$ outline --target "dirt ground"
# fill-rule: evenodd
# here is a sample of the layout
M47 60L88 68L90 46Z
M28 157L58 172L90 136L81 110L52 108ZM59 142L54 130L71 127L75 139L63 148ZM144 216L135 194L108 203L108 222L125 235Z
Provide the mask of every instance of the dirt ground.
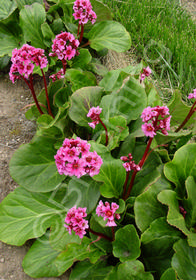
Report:
M0 202L12 191L18 186L12 179L9 174L9 162L15 150L23 143L29 143L35 132L35 124L27 120L24 115L24 110L22 110L26 105L32 103L32 98L28 88L20 81L13 85L9 79L8 75L0 77ZM22 261L29 247L26 245L20 247L10 246L0 242L0 280L30 280L34 278L29 277L23 272L22 265ZM126 65L123 61L129 61L121 55L120 58L115 56L110 56L110 57L106 66L111 70L113 68L125 67ZM189 1L185 0L180 2L191 14L194 19L196 19L196 1ZM59 280L57 279L67 280L68 276L66 274L57 278L40 278L40 280ZM36 84L38 90L40 90L42 86L38 81ZM117 65L113 64L117 63Z

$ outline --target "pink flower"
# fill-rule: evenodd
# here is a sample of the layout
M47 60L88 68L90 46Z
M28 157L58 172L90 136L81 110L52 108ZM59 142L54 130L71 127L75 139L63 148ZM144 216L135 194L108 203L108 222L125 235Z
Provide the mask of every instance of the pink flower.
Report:
M145 108L142 113L141 116L143 122L146 122L142 125L142 129L145 135L152 138L155 136L157 131L160 130L164 135L168 135L167 129L168 130L170 130L170 122L171 116L169 116L169 110L167 106L156 106L152 108L150 106L146 108Z
M129 153L128 157L122 156L120 159L126 163L123 163L123 166L126 170L128 172L132 170L136 171L140 171L140 166L136 164L135 163L132 159L134 158L132 157L131 153Z
M64 224L65 228L68 230L69 234L71 234L73 229L76 235L78 235L81 239L86 233L86 229L89 228L88 223L88 221L83 218L87 216L86 209L86 208L77 207L79 208L77 209L75 205L74 207L73 207L69 210L65 219L65 223L67 224Z
M87 117L91 118L92 122L90 123L88 123L91 128L92 126L93 130L98 123L99 125L100 119L100 115L102 111L102 108L99 108L99 106L95 107L92 107L89 111L87 115Z
M57 73L50 75L49 78L51 78L54 83L55 81L60 79L63 78L64 78L64 73L63 69L60 69Z
M58 34L53 41L52 50L52 52L48 55L51 56L57 56L59 60L66 61L68 58L68 61L80 53L77 50L77 49L79 45L79 41L76 39L75 39L74 35L68 32L63 32L59 34Z
M196 101L196 88L195 90L194 88L193 93L190 93L188 97L188 99L190 99L195 98Z
M140 76L140 81L142 81L146 78L144 77L148 77L152 72L149 66L145 67L147 68L143 68Z
M59 174L63 174L67 176L75 176L79 178L84 175L88 173L91 177L98 174L100 170L100 168L103 162L101 158L95 151L93 152L89 152L90 146L88 142L77 137L76 139L70 139L66 138L63 143L63 146L58 150L56 155L54 156L56 165L58 170Z
M109 201L108 203L106 200L105 204L100 200L98 205L96 209L96 214L104 218L104 220L107 220L106 226L113 227L113 226L117 226L114 220L116 217L116 219L120 219L120 215L115 213L116 211L119 207L117 204L112 202L110 207Z
M48 63L46 56L44 54L44 50L37 48L35 48L27 44L25 44L20 48L22 49L14 49L12 52L12 59L11 57L12 64L9 75L12 82L14 83L16 79L21 79L22 75L25 79L28 79L31 74L33 74L33 70L35 65L40 67L42 69L46 67Z
M79 24L85 24L90 20L92 24L94 24L96 20L97 16L96 13L92 10L92 6L89 0L82 0L80 1L76 0L74 3L73 8L74 12L73 15L75 19L75 20L79 20Z

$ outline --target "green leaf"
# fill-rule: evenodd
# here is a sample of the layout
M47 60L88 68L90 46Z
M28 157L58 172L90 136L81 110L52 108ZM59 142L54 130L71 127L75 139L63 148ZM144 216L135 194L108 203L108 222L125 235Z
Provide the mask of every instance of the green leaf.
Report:
M105 279L105 276L110 272L113 267L114 266L107 266L106 262L102 260L99 261L94 264L90 263L90 261L88 260L84 260L86 261L79 262L76 264L72 270L69 280L74 280L78 279L83 280L101 280Z
M123 186L125 181L126 176L126 172L125 169L122 164L121 160L112 159L114 160L104 161L100 169L100 170L99 174L94 176L93 179L100 182L104 182L103 183L100 187L100 191L103 196L109 198L110 198L114 197L119 198L123 190Z
M56 38L55 37L55 35L51 29L48 23L46 22L44 22L41 26L41 30L44 38L44 42L48 48L49 47L52 45L52 39Z
M82 242L81 244L68 244L67 247L66 251L63 251L57 258L55 262L55 263L60 274L64 273L67 269L71 267L75 261L81 261L87 258L89 258L92 263L94 263L103 255L103 251L100 251L96 246L95 248L94 244L90 245L91 241L88 237L83 237Z
M167 179L174 183L176 187L176 192L177 192L179 196L183 198L185 194L185 182L188 177L189 176L193 176L196 181L196 143L191 143L193 144L188 144L179 149L175 154L173 160L165 165L164 172Z
M88 71L91 71L96 74L100 76L103 76L107 74L108 73L108 69L103 65L99 62L93 61L86 66Z
M11 175L17 183L28 190L36 192L48 192L56 188L59 183L66 177L58 173L54 158L56 151L53 146L56 141L57 140L49 138L43 137L38 137L36 140L29 144L21 145L19 149L15 152L10 162L10 173Z
M43 6L43 0L14 0L17 4L17 5L20 10L26 5L31 5L36 2L42 4Z
M196 187L196 183L193 177L191 175L186 181L186 185L187 197L188 198L183 201L183 205L186 210L187 214L186 215L186 223L188 224L189 228L194 227L195 227L196 223L196 203L195 205L196 197L196 191L195 193Z
M188 242L190 245L191 246L196 247L196 233L190 232L186 226L185 220L183 216L180 212L179 207L179 203L177 199L177 195L176 192L169 190L163 190L158 196L158 200L162 203L168 206L167 222L171 225L174 226L184 233L188 238Z
M156 182L157 180L161 175L160 170L161 172L160 167L162 163L157 153L155 152L151 152L141 170L137 173L131 193L132 196L136 196L140 194L150 185ZM136 162L140 160L142 157L146 148L147 147L143 145L140 145L136 146L132 154L133 158Z
M122 70L122 69L119 69L115 70L109 71L99 83L99 86L104 87L105 90L108 91L113 91L117 90L122 86L123 82L123 81L130 75Z
M14 12L17 7L15 2L13 1L8 0L4 1L5 0L0 0L0 21L6 19Z
M124 26L117 22L109 21L101 21L101 22L94 25L88 34L87 37L89 40L91 48L96 49L94 50L99 51L105 48L111 49L117 52L123 52L129 49L131 45L131 39L129 34L124 27Z
M46 19L46 15L44 7L40 4L39 3L35 3L30 6L26 6L20 10L20 24L23 30L24 36L26 41L30 41L33 46L37 48L40 48L45 49L45 45L43 42L44 38L42 33L41 26L45 21Z
M22 265L25 273L34 278L43 277L56 277L60 275L57 268L55 264L55 260L59 254L59 252L53 249L50 245L48 237L49 233L48 233L43 236L34 242L32 246L29 250L25 257L24 257Z
M90 72L84 72L80 70L72 69L68 69L66 72L65 77L71 82L72 86L72 91L74 92L79 89L84 87L91 86L96 86L97 83L96 80L95 76Z
M172 112L171 125L176 125L176 123L181 124L189 112L191 107L192 106L187 106L182 100L180 91L179 90L175 90L177 91L174 91L173 96L171 100L167 106L168 106L170 112ZM190 125L195 123L194 117L191 117L189 121L188 121L184 127L189 127Z
M145 87L145 90L147 95L148 103L147 101L148 106L154 107L160 105L158 106L162 106L162 103L159 95L157 90L153 84L152 83L148 83Z
M111 11L108 7L108 6L104 4L100 1L96 0L92 0L90 1L94 12L95 12L97 16L96 23L101 22L99 21L112 20L112 15Z
M88 49L79 49L79 56L77 56L70 62L72 62L71 67L74 68L78 68L82 69L86 67L85 66L92 60L92 57Z
M171 187L170 183L162 176L160 178L143 193L136 197L134 208L135 218L137 227L143 232L147 229L153 220L154 220L160 217L165 216L166 212L167 211L165 207L161 205L157 198L158 193L163 190L166 189L170 189Z
M108 132L109 141L107 146L108 150L112 150L117 147L119 146L121 140L122 142L129 134L129 129L127 126L127 122L125 118L121 116L115 116L106 121L103 117L102 120L105 125L106 125ZM100 124L95 128L94 133L94 137L100 136L99 137L99 141L103 143L105 143L105 131L102 125Z
M99 105L101 98L103 94L103 88L99 87L93 87L89 86L78 90L74 92L70 99L71 99L71 106L69 110L69 115L71 119L81 126L89 127L88 122L89 122L89 118L87 118L87 115L91 107L95 107Z
M175 253L172 259L172 266L177 273L178 277L181 279L191 280L195 280L196 278L196 260L195 255L196 257L196 248L193 248L189 246L186 240L180 240L174 244L174 247Z
M24 42L23 34L21 34L21 29L19 25L16 21L12 21L7 25L0 23L0 56L2 56L7 55L12 56L12 50L15 48L20 48L20 47Z
M162 275L160 280L177 280L177 277L175 272L173 268L168 268Z
M117 279L130 280L152 280L154 279L151 273L150 272L146 272L145 273L143 264L139 261L138 260L135 260L131 261L127 261L119 265L117 273Z
M57 204L46 195L41 193L32 193L26 190L19 186L15 191L10 193L2 202L0 205L0 239L4 242L13 245L20 246L24 244L28 239L36 238L41 236L45 233L46 229L53 225L54 225L64 218L65 208L61 205Z
M122 228L119 229L115 234L115 240L113 243L113 253L115 257L119 258L121 262L127 261L130 260L136 260L140 255L140 241L136 230L134 226L132 225L127 225Z
M109 118L117 115L121 115L126 119L128 124L131 120L135 120L139 117L143 110L146 106L147 99L145 91L143 87L139 84L137 80L132 77L129 77L129 79L123 86L120 90L109 95L104 96L101 101L100 106L103 110L104 118L109 119Z
M168 132L168 135L164 135L158 132L154 139L156 140L157 145L165 144L170 142L173 141L180 139L183 137L187 137L193 134L192 133L191 131L181 131L179 132Z
M64 202L64 204L69 208L73 207L75 205L78 207L86 207L87 209L87 213L92 212L96 205L100 196L100 192L99 189L100 183L96 182L90 177L85 177L79 178L73 177L69 182L67 196Z
M141 237L142 247L142 251L144 259L147 269L152 271L156 271L156 275L160 276L167 268L171 267L171 258L174 252L172 248L174 243L182 236L181 232L167 224L165 217L162 218L159 218L152 222L149 228L143 233Z

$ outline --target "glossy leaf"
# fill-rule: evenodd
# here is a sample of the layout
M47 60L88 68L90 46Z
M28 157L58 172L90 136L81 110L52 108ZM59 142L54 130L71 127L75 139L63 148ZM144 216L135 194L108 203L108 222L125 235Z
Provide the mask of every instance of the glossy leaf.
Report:
M196 187L196 183L193 177L191 175L186 181L186 187L187 195L187 199L184 199L183 204L184 208L185 208L187 213L186 214L186 222L188 223L189 227L193 227L194 228L196 224L196 203L195 205L196 197L196 191L195 193Z
M43 236L34 242L34 243L24 258L23 261L22 265L25 273L34 278L43 277L56 277L60 275L57 268L55 264L55 260L56 258L59 254L59 252L53 249L50 245L48 237L49 233L48 233Z
M119 198L123 190L123 186L125 181L126 173L125 169L122 164L122 162L123 161L114 159L110 161L104 161L100 169L100 170L99 174L94 176L93 179L100 182L104 182L103 183L100 187L100 191L103 196L109 198L114 197Z
M189 176L193 176L196 181L196 143L191 143L193 144L188 144L179 149L175 154L173 160L165 165L164 172L167 179L174 183L176 187L176 192L177 192L179 196L183 198L185 194L185 182L188 177Z
M31 143L23 145L15 152L10 162L10 173L11 175L17 183L28 190L36 192L48 192L56 188L59 183L61 183L65 176L58 173L54 158L56 151L53 146L56 141L57 140L49 138L43 137L39 137Z
M157 196L159 192L165 189L170 189L171 187L170 183L162 176L152 185L143 193L136 197L135 203L134 206L134 210L136 223L138 228L143 232L146 230L155 219L165 216L167 212L167 209L157 200Z
M5 0L7 1L1 0L0 1L0 21L6 19L14 12L17 7L15 1Z
M172 259L172 266L175 270L176 271L179 278L182 279L191 280L195 280L196 278L196 257L195 259L196 253L196 248L193 248L189 246L186 240L180 240L174 244L174 247L175 253Z
M4 242L13 245L21 246L29 239L36 238L41 236L45 233L46 229L63 219L65 214L65 210L63 206L55 203L55 201L49 199L47 195L39 193L33 193L26 190L24 188L18 187L15 191L10 193L2 202L0 206L0 239Z
M79 49L79 56L77 56L72 60L71 67L74 68L84 69L87 64L92 60L92 57L88 49L81 49L83 48Z
M21 9L26 5L31 5L36 2L42 4L43 6L43 0L14 0L17 4L18 8Z
M111 11L106 4L105 6L101 1L96 0L92 0L90 1L93 8L93 12L94 10L97 16L96 23L101 21L108 20L112 20L112 15Z
M164 216L164 218L159 218L152 222L149 228L143 233L141 238L142 246L142 252L145 264L148 270L155 271L158 280L163 273L163 272L171 266L171 257L173 256L174 252L172 248L174 243L182 237L181 232L174 228L168 225L166 220Z
M81 261L87 258L89 258L92 263L94 263L103 255L104 255L103 251L101 251L96 247L93 244L89 246L89 245L91 241L88 237L83 237L82 242L81 244L68 244L67 247L66 251L63 251L57 258L55 262L55 263L60 274L64 273L66 270L72 266L74 262L79 261Z
M119 229L115 234L115 240L113 243L113 253L115 257L119 258L121 262L127 261L130 260L136 260L140 255L140 242L139 237L135 228L133 225L127 225Z
M174 91L172 98L167 106L172 114L171 123L171 125L176 125L176 123L177 123L181 124L189 112L191 107L192 106L188 106L182 101L182 97L181 94L179 90L175 90L177 91ZM194 117L193 115L187 123L186 123L185 127L189 127L190 125L195 123Z
M152 280L154 279L151 273L150 272L146 272L145 273L143 264L139 261L137 260L133 260L135 261L127 261L119 265L117 273L117 279L130 280L136 280L134 279L141 280Z
M84 87L91 86L96 86L96 79L94 75L90 72L84 72L80 70L72 69L70 69L66 71L66 73L65 77L71 82L72 86L72 91L75 92L75 91Z
M123 52L129 49L131 45L131 39L129 34L126 30L120 23L111 21L101 21L93 26L89 33L87 37L89 40L91 48L96 49L94 50L99 51L105 48L111 49L116 51L119 52Z
M86 117L91 107L95 107L99 105L101 98L103 94L103 88L99 87L85 87L81 89L80 89L73 93L70 99L71 99L71 106L69 110L69 115L71 119L81 126L84 126L89 127L88 122L90 122L90 119Z
M177 276L173 268L168 268L162 275L160 280L177 280Z
M110 272L113 267L114 266L107 266L106 262L102 260L99 261L94 264L90 263L90 261L88 260L84 260L86 261L79 262L76 264L72 270L69 280L74 280L78 279L83 280L101 280L105 279L105 276Z
M179 205L179 203L177 199L177 195L176 192L169 190L163 190L158 196L158 200L162 203L167 205L168 207L167 221L170 225L174 226L184 233L188 238L188 242L190 245L191 246L196 247L196 233L189 231L186 225L185 220L183 216L180 212Z
M126 118L128 124L131 120L135 120L139 117L143 110L146 106L147 99L146 94L143 87L132 77L129 78L129 79L123 86L120 90L109 95L104 96L101 101L100 106L103 110L104 117L107 119L113 116L120 115L121 115L125 118Z
M20 10L20 24L23 30L25 39L26 41L30 41L33 46L37 48L41 48L45 49L45 45L43 42L43 35L41 29L41 25L45 22L46 18L46 15L44 7L40 4L39 3L35 3L30 6L26 6Z

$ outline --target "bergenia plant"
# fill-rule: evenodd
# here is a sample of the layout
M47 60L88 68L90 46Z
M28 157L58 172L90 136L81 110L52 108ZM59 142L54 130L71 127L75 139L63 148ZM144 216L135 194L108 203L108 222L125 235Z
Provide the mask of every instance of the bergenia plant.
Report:
M151 69L141 64L107 72L100 63L96 64L89 49L81 49L80 43L83 37L92 48L97 51L109 48L121 51L130 48L130 36L121 25L110 20L95 23L97 12L97 19L108 14L101 2L94 0L92 5L88 0L76 0L74 6L59 2L48 9L48 17L51 21L55 13L56 17L50 26L47 22L41 23L35 47L28 44L16 48L13 52L10 76L13 83L18 79L23 79L30 89L41 116L31 108L26 114L28 118L37 119L37 133L30 143L23 145L15 152L10 162L10 173L19 186L0 203L0 240L11 245L20 246L30 239L35 239L23 261L23 269L31 278L58 277L68 270L70 280L77 279L100 279L189 280L196 279L196 209L195 204L196 172L196 146L194 139L196 133L194 116L196 101L190 107L181 101L179 90L174 92L171 100L167 105L162 102L158 91L149 78ZM46 14L41 4L35 3L30 6L22 7L20 14L22 23L24 17L27 23L29 8L34 21L33 12ZM44 79L44 90L36 97L33 82L33 76L37 66ZM52 81L48 87L45 76L46 65ZM99 83L90 70L97 69L101 77ZM26 27L26 36L33 45L36 36L31 37ZM89 33L84 33L84 25L89 21L93 22L88 27ZM195 100L196 89L188 97ZM57 15L59 10L63 10L64 18ZM73 17L79 21L79 27L73 23ZM38 48L39 42L43 47Z

